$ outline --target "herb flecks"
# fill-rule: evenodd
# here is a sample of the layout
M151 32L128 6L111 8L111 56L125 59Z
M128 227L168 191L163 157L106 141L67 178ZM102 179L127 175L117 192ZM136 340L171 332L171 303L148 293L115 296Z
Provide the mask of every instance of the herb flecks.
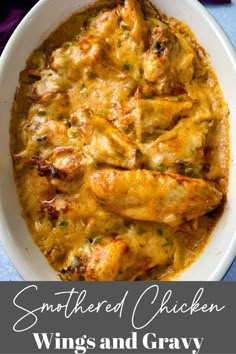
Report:
M68 222L68 221L64 219L60 221L59 224L58 224L61 229L63 229L67 227L69 223Z
M129 71L131 67L130 66L130 65L126 63L126 64L123 65L123 70L128 71Z
M41 111L38 111L38 116L43 117L47 115L46 111L42 110L39 110Z

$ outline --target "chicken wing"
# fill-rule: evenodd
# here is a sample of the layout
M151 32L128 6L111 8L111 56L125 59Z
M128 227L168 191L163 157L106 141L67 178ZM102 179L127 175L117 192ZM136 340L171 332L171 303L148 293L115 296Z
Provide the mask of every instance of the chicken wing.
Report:
M173 237L173 229L167 226L154 223L147 223L136 220L128 230L114 237L106 235L100 236L96 236L89 241L84 243L70 254L66 260L64 266L68 268L73 275L74 279L81 278L91 281L102 281L125 280L129 279L134 280L148 270L157 266L163 266L172 264L178 270L180 266L180 262L175 260L179 255L178 246Z
M170 93L179 87L184 87L184 85L192 80L194 73L194 62L195 54L184 35L177 35L173 28L172 28L160 23L160 25L153 28L150 43L151 41L150 49L145 53L143 65L144 69L144 76L147 82L152 83L155 87L156 93L161 95Z
M99 163L105 163L130 169L135 167L137 162L136 157L136 148L134 144L130 142L126 135L119 131L113 124L109 122L105 119L100 117L94 117L92 121L94 128L94 132L92 136L91 143L87 146L86 151L88 153Z
M140 45L146 46L147 42L147 38L148 28L142 12L141 6L137 0L119 0L118 3L118 8L121 16L123 20L127 25L130 29L132 38Z
M180 101L168 98L143 99L135 97L131 99L123 109L128 114L122 115L122 114L116 119L115 124L120 130L127 132L127 127L132 129L135 131L136 137L139 141L143 141L146 137L151 136L157 137L157 133L161 130L165 130L170 128L183 116L192 108L193 104L190 100L186 99L187 100Z
M193 177L202 177L201 174L204 164L204 149L208 133L213 123L212 121L207 119L205 120L199 121L199 119L187 118L179 121L179 122L172 130L165 133L153 142L149 144L140 145L140 148L144 156L144 159L148 167L159 172L167 172L184 174Z
M129 279L134 280L148 270L158 265L167 265L172 263L175 251L175 248L173 242L164 236L153 233L140 235L134 234L118 236L117 238L106 244L96 245L93 250L89 259L84 275L86 280L101 281L125 280Z
M91 189L95 196L107 209L124 217L140 220L154 221L167 224L174 227L188 220L196 218L216 208L222 200L222 193L215 188L212 184L201 179L193 179L175 174L160 173L146 170L126 171L121 171L110 169L105 169L92 174L90 178Z

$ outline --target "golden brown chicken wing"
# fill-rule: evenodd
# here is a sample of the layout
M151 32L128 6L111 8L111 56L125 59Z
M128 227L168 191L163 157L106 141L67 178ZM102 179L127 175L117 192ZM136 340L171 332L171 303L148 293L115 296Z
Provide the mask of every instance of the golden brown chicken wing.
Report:
M222 198L222 193L215 188L212 184L201 179L192 179L181 175L161 173L146 170L126 171L121 171L110 169L98 171L91 175L90 182L92 191L98 200L108 209L124 217L140 220L154 221L167 224L171 226L176 226L188 220L196 218L216 208L219 204Z
M123 20L127 25L130 29L132 38L140 45L144 44L144 48L147 42L148 27L143 15L141 7L138 1L136 0L119 0L118 3L118 8L121 16Z
M88 263L84 275L86 280L101 281L124 280L129 279L134 280L148 270L158 265L167 265L173 262L175 247L172 241L168 239L163 235L159 235L156 233L148 233L141 235L133 233L120 236L106 244L96 245L94 248L90 258L88 258Z
M171 130L166 132L153 142L146 144L140 145L140 149L144 155L144 159L148 167L159 172L167 172L184 174L193 177L202 177L201 173L204 166L204 150L208 134L210 129L214 122L208 119L202 120L191 118L187 118L179 121L179 123Z
M92 123L94 130L92 135L91 142L86 151L89 154L94 158L96 162L110 164L115 166L119 166L125 168L130 169L135 167L137 161L136 156L136 148L134 144L127 138L127 136L117 129L114 125L103 118L97 116L93 118Z

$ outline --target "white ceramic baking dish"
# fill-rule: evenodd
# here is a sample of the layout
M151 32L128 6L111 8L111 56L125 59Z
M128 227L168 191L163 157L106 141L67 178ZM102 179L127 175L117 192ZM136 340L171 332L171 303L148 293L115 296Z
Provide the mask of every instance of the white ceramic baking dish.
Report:
M69 17L74 12L92 3L92 0L40 0L19 25L9 41L1 57L0 64L0 192L0 237L9 256L16 268L25 280L57 280L58 278L32 240L21 216L21 212L14 184L11 158L9 150L9 130L10 114L16 88L18 84L19 72L24 68L26 60L34 49L39 46L42 42L61 22ZM208 244L196 262L180 275L179 280L220 280L227 270L236 254L236 140L232 133L236 131L236 58L235 51L221 28L197 0L183 0L179 1L167 0L153 0L153 3L169 16L176 17L190 26L198 41L208 52L230 110L230 142L231 148L230 177L228 198L224 212L214 231Z

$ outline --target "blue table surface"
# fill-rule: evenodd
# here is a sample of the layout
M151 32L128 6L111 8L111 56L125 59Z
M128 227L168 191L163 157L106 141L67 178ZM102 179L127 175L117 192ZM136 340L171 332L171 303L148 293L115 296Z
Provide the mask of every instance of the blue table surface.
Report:
M225 31L236 49L236 0L232 0L231 4L224 5L220 5L206 4L205 6L208 10L215 18ZM0 241L0 281L16 281L23 280L19 273L16 270L9 259L4 250ZM223 280L226 281L236 281L236 258L228 271Z

